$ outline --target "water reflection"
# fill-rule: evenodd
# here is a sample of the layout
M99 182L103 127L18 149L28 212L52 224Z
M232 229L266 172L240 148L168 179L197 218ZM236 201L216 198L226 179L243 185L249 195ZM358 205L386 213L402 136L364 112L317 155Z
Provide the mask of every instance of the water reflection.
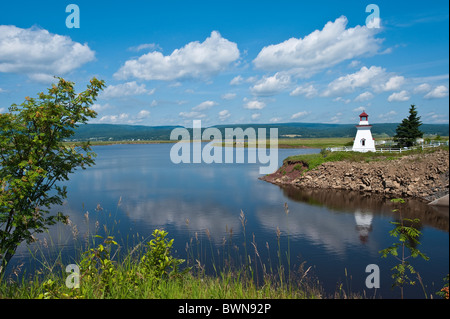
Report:
M333 211L338 213L361 212L379 216L390 217L394 219L398 218L398 213L394 213L393 210L398 207L384 196L350 191L309 189L300 188L291 186L283 186L281 188L284 194L289 198L295 201L310 204L308 205L324 206ZM412 219L416 218L420 219L421 224L449 232L449 219L448 208L442 208L430 206L420 200L414 199L406 199L406 203L401 206L403 217Z
M378 252L390 241L388 233L392 226L389 222L393 220L398 220L399 214L393 212L395 205L390 200L380 196L361 194L357 192L304 189L290 186L279 187L288 200L290 211L288 216L284 214L279 199L278 206L268 205L257 207L255 214L260 225L270 234L275 234L278 227L284 235L288 235L296 241L306 240L317 249L313 252L310 247L306 249L314 253L324 250L332 254L337 258L345 258L354 246L360 249L358 254L364 251L373 256L379 256ZM420 229L429 228L439 229L448 233L449 221L448 214L437 214L433 208L420 201L410 199L402 207L403 218L419 218L421 222L417 227ZM304 247L299 247L299 251L306 252Z
M359 239L355 229L355 220L353 214L330 214L327 208L317 205L311 205L303 203L295 205L295 203L289 203L289 213L287 216L279 206L278 213L274 213L274 209L263 207L259 208L256 214L261 225L269 234L275 234L278 227L285 236L289 235L290 239L296 241L306 241L315 247L313 253L326 251L340 258L346 255L348 246L359 245ZM303 252L312 248L300 247L299 249ZM377 247L372 247L375 252Z
M204 202L195 201L166 199L158 200L150 200L137 202L132 200L125 200L123 204L123 208L129 219L141 228L152 229L158 227L166 228L169 226L177 228L178 234L189 231L194 232L203 232L209 229L213 242L220 243L226 229L232 228L236 231L240 231L240 223L235 214L226 207L210 201L206 197Z
M359 236L361 243L367 243L370 231L372 230L372 226L373 214L370 212L362 212L358 210L356 211L355 212L355 216L356 228L359 234Z

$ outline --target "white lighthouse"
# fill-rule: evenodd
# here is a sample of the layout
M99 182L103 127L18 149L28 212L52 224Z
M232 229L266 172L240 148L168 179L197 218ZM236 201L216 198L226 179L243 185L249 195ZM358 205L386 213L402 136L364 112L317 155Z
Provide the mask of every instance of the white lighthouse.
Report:
M368 119L368 115L364 112L359 115L360 119L359 125L356 125L357 131L352 150L359 152L366 152L371 151L375 152L375 143L371 133L371 129L372 125L369 125Z

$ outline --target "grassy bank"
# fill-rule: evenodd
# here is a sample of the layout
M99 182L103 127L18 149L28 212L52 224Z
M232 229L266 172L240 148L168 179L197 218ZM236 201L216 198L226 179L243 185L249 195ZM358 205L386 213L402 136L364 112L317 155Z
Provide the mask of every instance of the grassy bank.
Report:
M190 273L180 276L168 278L159 278L147 274L143 275L137 270L137 266L127 266L119 265L113 272L115 278L102 279L101 275L87 280L83 277L79 288L68 288L65 283L66 273L47 275L44 279L32 278L28 282L3 284L0 288L0 299L61 299L65 298L78 299L316 299L321 298L321 293L298 288L290 289L285 286L279 286L272 280L266 279L263 286L257 287L252 281L238 273L230 272L222 273L220 277L196 275Z
M418 149L400 152L356 152L348 151L350 152L340 151L334 152L322 150L320 153L316 154L295 155L287 158L283 161L300 162L304 163L308 170L311 170L326 162L336 162L340 161L359 162L384 161L394 160L407 155L432 153L443 149L448 151L448 146L439 146L441 147L430 148L422 150L423 149Z
M351 142L353 142L353 138L290 138L288 139L279 139L279 148L319 148L319 149L331 147L341 147L347 145Z

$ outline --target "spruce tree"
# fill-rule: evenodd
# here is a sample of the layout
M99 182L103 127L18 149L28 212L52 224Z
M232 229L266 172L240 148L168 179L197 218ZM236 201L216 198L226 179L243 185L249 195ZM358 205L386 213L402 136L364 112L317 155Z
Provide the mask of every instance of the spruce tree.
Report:
M423 132L419 128L422 124L418 115L417 117L417 113L414 103L410 108L409 112L409 116L400 123L396 129L396 134L394 137L395 142L402 147L409 147L415 144L417 138L423 137Z

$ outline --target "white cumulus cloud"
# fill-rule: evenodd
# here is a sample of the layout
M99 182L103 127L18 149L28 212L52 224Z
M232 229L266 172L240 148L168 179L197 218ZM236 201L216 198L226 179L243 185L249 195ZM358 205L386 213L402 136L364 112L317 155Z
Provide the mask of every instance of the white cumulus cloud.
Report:
M128 113L124 113L108 115L102 116L98 121L98 123L121 124L134 124L139 123L146 119L150 117L150 111L145 110L141 110L134 116L130 116L130 114Z
M364 65L359 71L339 77L330 83L327 88L322 94L324 96L338 96L346 93L350 93L360 88L372 88L374 91L379 92L390 91L399 89L404 82L404 77L388 73L384 68L376 66L372 66L368 68Z
M240 75L235 76L230 82L230 85L238 85L243 83L244 82L244 78Z
M150 111L145 110L141 110L137 115L137 119L144 119L149 117L150 115Z
M397 101L408 101L410 98L409 93L405 90L401 90L403 91L393 93L388 97L388 101L390 102Z
M306 85L302 86L303 85L299 86L293 90L290 94L292 96L304 95L305 97L310 98L314 97L318 94L318 90L311 84L307 86Z
M374 96L371 92L365 91L367 92L364 92L358 95L354 100L355 101L360 102L369 100L375 97Z
M383 68L375 66L368 68L364 66L358 71L354 73L345 75L338 78L330 83L327 88L323 94L324 96L339 95L345 93L349 93L353 91L357 88L366 87L370 86L376 78L384 75L385 71Z
M114 115L106 115L100 118L99 121L99 122L104 123L111 123L115 124L120 123L127 123L129 118L129 114L125 113L120 113L122 114Z
M146 89L145 84L138 85L135 80L131 82L127 82L122 84L115 85L111 85L107 86L101 94L101 98L113 98L133 95L137 95L148 94L150 95L154 93L155 89L150 90Z
M427 83L422 83L414 88L414 93L418 94L422 93L426 93L431 91L431 85Z
M398 90L404 82L405 80L403 76L393 76L389 78L387 82L378 86L378 89L382 91L391 91Z
M251 101L246 101L245 105L244 103L244 108L248 109L259 110L263 109L266 105L264 102L256 100L249 100Z
M226 69L230 63L237 60L240 54L236 43L231 42L221 36L219 32L213 31L210 36L205 41L201 43L197 41L191 42L179 49L174 50L170 55L164 55L160 52L154 51L143 55L136 59L129 60L113 75L119 79L127 79L131 77L146 80L174 80L190 78L198 78L205 79L215 75Z
M94 60L95 56L95 52L91 50L87 44L82 44L72 41L70 37L53 34L44 29L34 27L25 29L10 25L0 25L0 72L26 74L32 79L41 82L51 82L53 75L61 76L80 67L84 64Z
M250 90L254 95L263 96L268 96L276 94L282 91L290 86L291 82L290 76L286 74L280 73L276 73L275 75L267 77L267 76L264 77L253 86Z
M449 96L449 91L448 87L444 86L445 85L441 85L436 87L424 96L427 99L439 98L443 98Z
M223 121L231 116L230 112L227 110L223 110L218 113L219 114L219 118L222 122Z
M326 23L322 30L316 30L303 38L291 38L281 43L267 46L262 49L253 61L256 68L267 70L289 70L294 72L299 76L307 77L319 71L335 65L345 60L350 60L360 56L377 54L379 48L382 40L373 37L381 29L373 28L367 28L367 26L356 26L353 28L347 28L348 19L344 16L341 16L333 22Z

